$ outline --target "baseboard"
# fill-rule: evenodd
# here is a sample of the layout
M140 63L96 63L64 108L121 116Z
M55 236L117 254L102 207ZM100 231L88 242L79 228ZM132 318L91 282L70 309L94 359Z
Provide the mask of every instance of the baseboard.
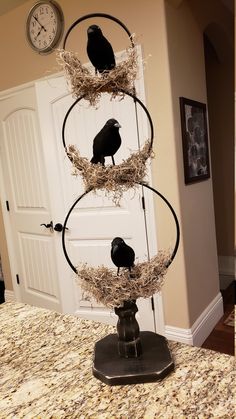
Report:
M206 339L209 335L217 323L223 315L223 301L221 293L219 293L202 313L194 323L190 329L185 329L169 326L165 326L165 335L167 339L176 341L191 345L197 346L201 346Z
M5 301L6 302L12 301L16 301L16 300L15 296L14 291L5 289L4 293Z
M165 328L165 332L164 334L167 339L191 345L193 345L193 341L192 336L191 329L186 329L170 326L166 325Z

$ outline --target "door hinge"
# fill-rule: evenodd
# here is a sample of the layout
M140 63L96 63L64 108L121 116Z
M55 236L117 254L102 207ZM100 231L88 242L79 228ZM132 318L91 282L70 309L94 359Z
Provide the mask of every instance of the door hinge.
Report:
M6 201L6 205L7 211L10 211L9 202L10 201Z
M145 207L145 199L143 195L142 198L142 206L143 210L147 209Z
M152 311L154 311L154 299L155 298L151 297L151 303Z
M20 283L20 281L19 276L20 275L16 274L16 279L18 286Z

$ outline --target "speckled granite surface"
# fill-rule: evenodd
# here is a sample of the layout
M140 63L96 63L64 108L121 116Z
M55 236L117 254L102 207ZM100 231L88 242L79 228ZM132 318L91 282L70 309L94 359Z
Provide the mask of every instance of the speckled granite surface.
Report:
M0 308L0 418L43 418L89 418L114 419L159 418L163 419L228 418L235 418L234 397L234 357L177 343L170 342L170 346L176 365L175 371L161 382L124 386L108 386L94 378L91 372L94 343L102 337L110 333L114 333L114 328L97 323L17 303L4 303Z

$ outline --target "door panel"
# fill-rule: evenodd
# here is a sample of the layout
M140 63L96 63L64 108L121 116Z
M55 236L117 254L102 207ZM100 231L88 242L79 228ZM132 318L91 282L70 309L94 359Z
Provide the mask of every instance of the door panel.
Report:
M53 247L52 238L31 234L19 233L19 240L21 255L21 259L23 262L23 274L25 286L26 289L31 295L36 297L44 295L55 301L58 294L57 277L55 267L55 263L53 255Z
M40 168L43 162L37 146L38 139L37 130L37 116L35 110L29 109L18 109L5 118L3 122L4 136L4 145L6 150L12 189L14 202L16 211L31 211L35 209L45 209L46 205L46 199L44 191L44 181L40 176Z
M40 133L38 123L36 100L34 88L30 88L0 102L0 108L2 141L1 154L6 196L10 206L10 211L8 215L11 225L11 236L13 243L16 262L16 272L13 272L13 281L17 273L19 277L20 296L23 302L48 308L52 308L60 311L61 307L57 277L57 267L55 255L55 246L50 232L39 224L48 223L51 218L51 213L47 180L45 174L44 157L42 151Z

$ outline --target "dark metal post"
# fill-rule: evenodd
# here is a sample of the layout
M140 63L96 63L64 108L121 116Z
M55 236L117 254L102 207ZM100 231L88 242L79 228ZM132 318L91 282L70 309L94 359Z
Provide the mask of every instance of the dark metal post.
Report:
M135 300L124 301L124 306L122 307L115 308L115 312L119 318L117 323L118 343L118 352L120 357L129 358L138 358L142 353L142 349L141 345L140 336L139 326L137 321L135 315L138 310Z

